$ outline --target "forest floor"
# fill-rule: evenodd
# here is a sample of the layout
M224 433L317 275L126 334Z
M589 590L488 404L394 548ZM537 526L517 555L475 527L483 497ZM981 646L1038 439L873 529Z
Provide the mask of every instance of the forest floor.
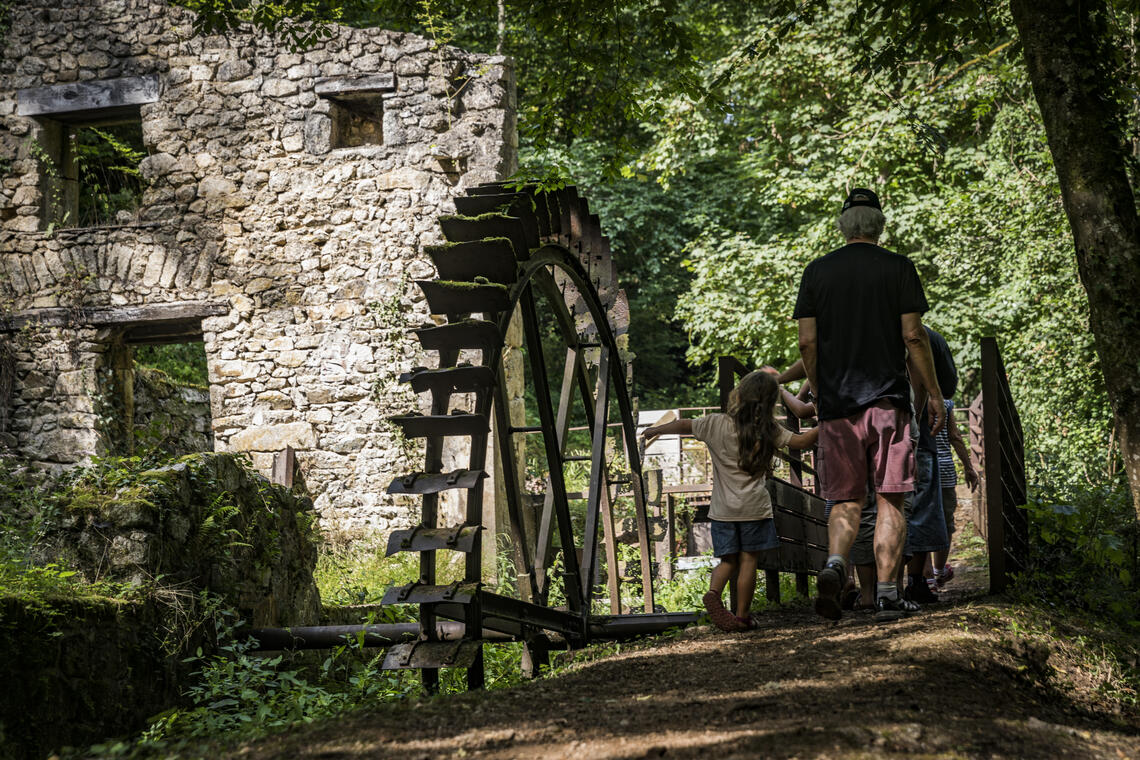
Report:
M1135 669L1135 640L1117 652L1117 659L1099 657L1079 622L1051 622L1027 607L986 595L986 568L962 565L940 604L928 606L921 615L891 624L875 624L869 613L848 613L837 624L820 620L803 601L762 612L763 628L742 634L723 634L707 626L611 649L605 656L561 671L558 675L497 691L404 702L247 744L233 755L245 758L399 758L405 760L448 758L862 758L904 756L916 758L1140 758L1140 711L1135 694L1112 668L1122 658Z

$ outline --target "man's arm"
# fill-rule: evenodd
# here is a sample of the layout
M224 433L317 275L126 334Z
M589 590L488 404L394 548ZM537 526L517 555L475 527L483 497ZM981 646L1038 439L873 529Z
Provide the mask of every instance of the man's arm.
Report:
M952 448L958 456L963 468L966 481L971 491L975 491L979 484L979 477L972 463L969 451L956 424L951 417L947 419L948 430L948 437Z
M937 433L945 423L946 413L944 402L937 380L929 338L921 322L921 314L917 312L901 314L902 336L909 353L909 363L913 372L917 375L918 384L927 392L927 404L931 433Z
M920 370L917 368L914 356L908 353L907 362L908 371L913 395L912 400L917 414L920 414L924 409L927 402L927 393L926 388L922 386L920 379Z
M805 317L798 320L798 341L804 369L808 380L818 397L819 389L817 374L817 326L815 317Z
M814 403L801 401L797 396L792 394L787 390L782 387L780 388L782 399L784 404L791 413L798 418L803 419L814 417L816 413L816 409Z
M783 384L807 377L806 376L803 359L802 357L777 376L777 381L781 384Z

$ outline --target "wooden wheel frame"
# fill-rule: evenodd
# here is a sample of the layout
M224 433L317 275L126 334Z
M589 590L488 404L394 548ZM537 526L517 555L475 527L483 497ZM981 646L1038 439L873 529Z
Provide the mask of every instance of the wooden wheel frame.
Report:
M440 219L447 245L427 246L440 277L419 282L431 312L447 321L414 330L424 349L439 354L436 368L418 368L400 377L417 392L431 394L431 413L391 417L407 437L425 439L424 470L393 480L389 493L422 495L421 524L391 536L388 550L420 553L420 580L388 591L384 603L420 603L421 640L391 648L384 666L422 669L427 690L436 688L439 667L467 667L469 689L483 686L482 647L484 632L526 642L531 661L537 668L552 645L582 646L594 636L615 637L612 618L593 614L600 522L604 530L611 614L620 613L620 587L613 507L615 485L626 485L633 501L640 557L644 612L654 613L647 504L632 402L616 335L628 327L628 306L618 286L609 247L598 220L572 186L548 193L493 184L474 188L455 200L459 214ZM505 597L482 589L481 535L487 440L492 428L502 470L502 485L521 600ZM528 371L540 425L513 425L508 407L504 345L513 320L521 320ZM566 455L569 425L575 397L585 415L590 448L584 531L575 534L565 476L566 464L585 458ZM542 507L528 532L515 448L517 435L540 434L548 469ZM548 309L565 349L562 382L555 403L547 372L539 308ZM436 584L436 550L465 551L465 580L446 586ZM466 489L465 522L454 526L438 526L439 494L448 489ZM469 461L465 469L442 473L443 440L451 436L469 440ZM628 473L611 479L606 444L612 415L624 444ZM462 620L466 625L463 640L440 641L436 618ZM448 411L455 394L472 394L473 409ZM550 607L551 590L561 584L566 609ZM627 629L668 628L669 615ZM462 351L480 350L479 364L459 364ZM561 578L551 578L551 568L560 560Z

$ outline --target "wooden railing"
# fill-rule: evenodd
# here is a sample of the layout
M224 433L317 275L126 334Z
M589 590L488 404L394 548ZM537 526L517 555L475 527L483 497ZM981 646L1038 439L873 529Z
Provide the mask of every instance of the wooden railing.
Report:
M996 338L981 338L982 394L971 407L971 446L979 461L978 470L982 477L981 500L975 523L986 540L990 566L990 591L996 593L1005 590L1011 574L1024 569L1028 551L1028 517L1024 506L1027 500L1024 458L1024 436ZM980 427L980 437L974 432ZM972 424L976 418L981 425Z

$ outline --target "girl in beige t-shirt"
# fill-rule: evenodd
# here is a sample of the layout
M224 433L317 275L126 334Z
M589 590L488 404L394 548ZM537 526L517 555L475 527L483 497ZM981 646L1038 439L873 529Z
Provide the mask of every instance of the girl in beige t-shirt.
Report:
M713 487L709 512L714 552L720 562L712 571L709 592L702 598L714 624L724 631L740 631L752 627L750 612L756 586L757 569L760 552L778 547L771 502L766 486L776 449L785 446L799 450L814 445L818 432L816 428L796 435L780 426L773 416L780 387L773 375L765 371L754 371L745 376L731 393L727 414L717 413L694 419L677 420L647 429L644 434L647 440L663 434L691 435L707 444L713 467ZM722 600L724 588L733 577L738 584L735 615L724 607Z

